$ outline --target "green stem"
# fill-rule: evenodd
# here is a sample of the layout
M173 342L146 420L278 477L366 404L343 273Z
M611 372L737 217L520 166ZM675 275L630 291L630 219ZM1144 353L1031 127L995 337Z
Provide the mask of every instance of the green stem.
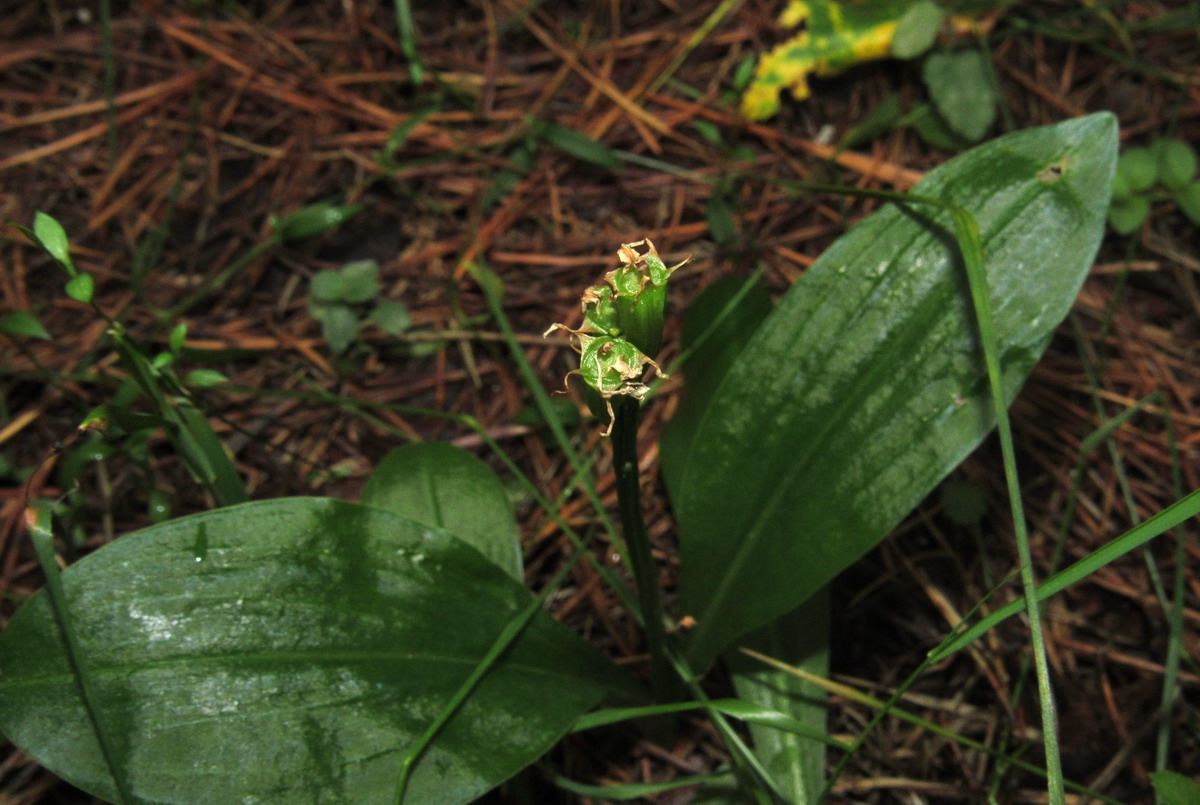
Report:
M660 701L671 699L679 684L667 656L662 604L659 593L658 580L641 506L637 439L639 404L635 399L624 397L614 401L614 419L612 437L618 503L622 530L627 548L627 557L636 585L643 618L646 641L650 655L653 685Z

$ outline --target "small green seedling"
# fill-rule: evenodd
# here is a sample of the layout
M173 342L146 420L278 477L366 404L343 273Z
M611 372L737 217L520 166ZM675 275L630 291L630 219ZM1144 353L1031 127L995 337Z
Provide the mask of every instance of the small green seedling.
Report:
M1145 148L1130 148L1120 155L1113 182L1111 202L1108 213L1108 223L1118 234L1129 235L1137 231L1148 217L1154 202L1172 200L1195 225L1200 225L1200 181L1196 180L1198 161L1196 152L1191 145L1176 139L1161 139Z
M390 335L398 335L411 327L412 319L408 310L402 303L385 299L375 301L379 295L379 266L375 260L363 260L346 263L340 271L324 270L317 272L311 280L308 306L310 314L322 324L323 334L333 353L340 356L357 337L364 319L363 310L372 302L376 302L366 317L381 330Z

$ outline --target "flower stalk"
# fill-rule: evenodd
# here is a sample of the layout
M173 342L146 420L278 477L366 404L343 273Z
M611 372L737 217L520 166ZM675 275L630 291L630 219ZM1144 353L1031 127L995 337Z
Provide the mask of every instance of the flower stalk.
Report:
M583 324L577 329L554 323L545 334L561 329L569 333L580 356L580 368L571 372L584 378L589 405L599 417L601 403L608 418L605 434L612 437L621 525L628 552L626 559L635 580L651 664L653 683L660 700L671 699L679 684L667 655L667 638L656 570L641 505L637 441L639 408L650 389L642 380L648 368L666 378L654 357L661 346L667 284L670 275L686 262L667 268L649 239L622 245L618 251L619 266L605 274L603 282L585 290L581 297Z

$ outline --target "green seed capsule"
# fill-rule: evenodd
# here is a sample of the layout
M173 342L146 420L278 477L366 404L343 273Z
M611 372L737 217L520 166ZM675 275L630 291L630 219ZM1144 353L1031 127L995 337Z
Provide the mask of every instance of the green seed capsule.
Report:
M666 283L672 273L687 261L668 268L658 255L649 239L622 245L618 252L620 266L605 274L603 283L586 289L581 297L583 323L578 331L561 324L554 324L546 331L546 335L557 329L565 330L573 337L575 349L580 353L580 368L574 371L603 399L609 416L609 431L612 423L611 397L621 395L642 400L650 390L641 380L648 366L665 377L652 357L660 348L666 295ZM637 247L646 245L646 253L638 253Z

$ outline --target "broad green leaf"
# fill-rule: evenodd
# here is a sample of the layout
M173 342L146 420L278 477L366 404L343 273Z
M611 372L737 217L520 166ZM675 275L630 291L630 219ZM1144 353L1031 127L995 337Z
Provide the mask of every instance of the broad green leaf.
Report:
M50 255L67 269L72 276L76 273L69 252L69 243L67 235L61 224L53 217L40 211L36 211L34 220L33 233L41 245Z
M682 367L685 384L682 399L674 415L661 432L659 449L661 470L674 504L678 509L683 473L697 428L712 395L746 343L773 308L766 289L755 280L726 277L716 281L695 299L687 310L681 340L685 356Z
M1196 805L1200 800L1200 783L1190 777L1171 771L1157 771L1150 774L1151 781L1156 794L1164 805Z
M663 475L678 513L680 484L698 426L712 396L748 341L771 311L772 304L766 290L756 280L726 277L709 286L688 308L682 336L685 387L682 402L660 436L660 457ZM829 597L825 592L747 637L743 644L823 676L828 674ZM786 713L817 733L824 733L826 716L821 692L793 675L771 669L737 652L726 656L737 695L773 711ZM795 804L815 802L823 783L825 749L821 742L759 723L751 727L754 753Z
M51 336L34 314L28 311L14 311L0 317L0 332L10 335L16 335L50 340Z
M942 10L930 0L916 0L899 18L892 43L891 50L893 56L903 59L910 59L921 55L931 47L936 39L942 22Z
M994 121L997 113L996 97L982 54L974 49L955 53L940 53L929 56L923 65L923 77L935 106L942 117L955 132L971 142L979 141Z
M66 294L73 299L82 303L86 304L92 301L94 290L94 279L90 274L82 273L78 273L69 279L64 287Z
M827 585L795 609L743 638L739 644L822 677L829 675L830 597ZM740 652L728 652L725 658L737 695L769 710L785 713L816 734L825 734L827 717L824 690L785 671L768 667ZM825 780L825 743L810 737L779 729L768 724L750 723L754 752L794 805L817 805Z
M116 737L117 757L138 803L391 803L404 752L473 669L508 621L529 605L529 593L462 541L379 509L333 500L296 498L247 504L171 521L124 537L77 563L63 575L66 595L107 734ZM541 611L429 747L415 769L408 789L410 803L463 803L477 797L541 755L585 712L611 692L626 690L630 679ZM116 793L84 711L44 592L19 611L0 640L0 730L31 756L83 789L109 799Z
M737 637L795 608L884 537L992 428L991 406L973 312L948 216L925 205L889 205L858 224L807 271L750 340L716 392L697 431L676 498L682 551L681 615L695 617L687 654L701 668ZM1116 153L1116 124L1111 115L1099 114L1053 126L1015 133L980 146L931 172L913 193L965 206L980 225L1008 399L1013 397L1069 308L1099 245Z
M362 503L390 511L418 523L443 529L470 544L520 582L523 577L523 562L518 530L511 503L503 483L485 463L467 451L444 442L427 442L406 445L388 452L369 479L362 494Z

